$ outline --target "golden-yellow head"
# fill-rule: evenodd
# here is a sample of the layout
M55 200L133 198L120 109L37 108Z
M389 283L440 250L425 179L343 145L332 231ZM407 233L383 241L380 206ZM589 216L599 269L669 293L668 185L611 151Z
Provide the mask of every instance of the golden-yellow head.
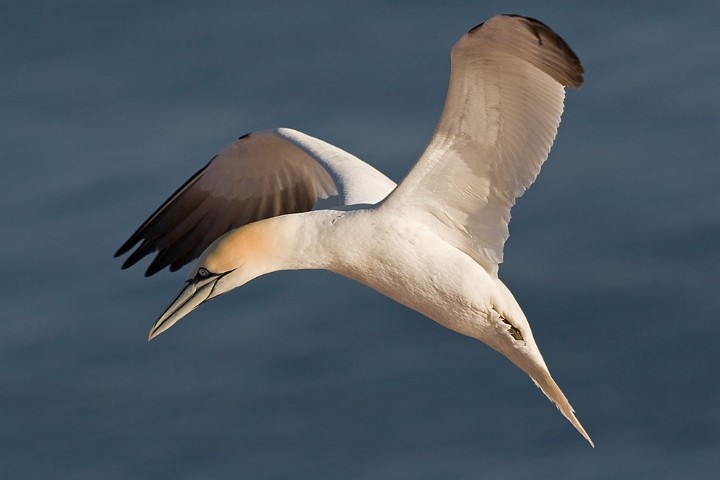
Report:
M231 231L220 237L203 252L191 270L188 278L192 278L203 268L210 273L222 274L253 263L260 263L271 254L273 245L272 222L266 220L252 223Z
M185 287L152 327L149 334L149 340L165 331L190 312L204 302L240 286L261 275L278 270L276 250L278 243L274 219L269 219L249 224L229 232L219 238L206 249L196 262L189 274Z

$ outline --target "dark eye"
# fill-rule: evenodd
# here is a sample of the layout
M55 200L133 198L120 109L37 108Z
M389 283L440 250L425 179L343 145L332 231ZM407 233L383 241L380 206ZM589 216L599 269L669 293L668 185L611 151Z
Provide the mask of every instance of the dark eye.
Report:
M199 268L197 273L197 277L202 278L207 278L212 275L211 274L206 268L202 267L200 268Z

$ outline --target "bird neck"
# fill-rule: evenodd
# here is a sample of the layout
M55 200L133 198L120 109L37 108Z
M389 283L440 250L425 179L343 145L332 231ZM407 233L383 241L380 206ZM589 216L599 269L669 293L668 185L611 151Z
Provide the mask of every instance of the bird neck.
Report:
M345 212L324 210L285 215L265 220L270 223L270 231L274 232L271 241L273 245L272 252L269 254L276 270L323 269L331 269L337 258L334 246L335 229L333 224Z

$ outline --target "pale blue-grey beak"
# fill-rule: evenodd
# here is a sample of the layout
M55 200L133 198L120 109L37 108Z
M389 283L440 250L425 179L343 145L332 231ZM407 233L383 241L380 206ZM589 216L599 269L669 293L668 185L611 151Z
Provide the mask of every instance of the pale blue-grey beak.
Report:
M186 286L153 325L148 335L148 340L151 340L174 325L178 321L204 302L210 298L217 282L223 275L213 275L203 278L194 278L188 281Z

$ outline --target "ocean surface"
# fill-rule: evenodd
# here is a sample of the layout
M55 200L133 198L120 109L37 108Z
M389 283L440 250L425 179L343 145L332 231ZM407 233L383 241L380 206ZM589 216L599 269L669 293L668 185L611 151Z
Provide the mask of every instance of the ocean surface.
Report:
M720 160L720 1L561 2L557 1L220 2L0 0L0 286L0 478L7 479L716 479L720 470ZM524 374L482 343L460 336L354 282L325 272L283 272L265 276L200 308L150 344L145 340L149 327L183 284L183 272L142 277L147 263L123 272L113 254L146 216L225 144L250 131L280 126L294 127L351 151L399 181L423 151L446 97L450 47L464 32L493 15L507 11L541 19L567 40L586 66L586 84L569 94L558 138L538 181L516 205L500 274L525 311L547 363L598 447L591 449Z

